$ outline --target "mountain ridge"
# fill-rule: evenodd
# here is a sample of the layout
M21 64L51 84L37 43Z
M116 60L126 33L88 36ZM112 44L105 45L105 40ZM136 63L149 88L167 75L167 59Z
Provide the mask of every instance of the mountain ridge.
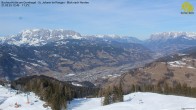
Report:
M148 39L153 40L157 40L161 39L161 38L166 40L169 39L176 38L182 36L185 38L194 39L196 39L196 32L162 32L160 33L155 33L151 34L150 38Z
M162 33L152 34L150 38L145 41L144 45L150 49L154 51L159 53L168 55L171 54L176 53L180 50L188 48L194 46L196 46L196 33L192 32L164 32Z
M140 42L142 41L138 39L133 37L126 36L112 35L114 34L108 35L82 35L79 33L75 31L70 30L58 29L26 29L28 30L24 30L21 32L19 34L6 37L0 37L0 43L5 43L13 45L12 44L19 46L24 45L35 46L39 46L44 45L51 42L54 42L65 39L86 39L90 40L95 39L103 39L111 41L116 40L116 41L121 40L122 42L126 42L126 40L133 43L136 42Z
M41 73L53 77L60 78L60 80L65 80L88 81L95 81L99 82L99 78L106 80L109 76L115 77L123 73L121 71L126 71L131 68L135 67L137 65L142 65L147 62L151 61L159 57L155 52L159 52L166 53L170 54L170 51L174 52L178 52L178 50L193 46L195 41L188 40L189 42L184 43L184 37L178 36L179 35L185 35L188 33L179 32L178 34L170 33L166 34L166 39L168 36L175 39L169 39L163 42L147 42L150 44L148 45L141 41L128 36L108 35L86 35L84 36L77 32L69 30L57 29L58 30L42 29L36 29L32 30L27 30L20 33L10 38L2 38L3 42L0 47L0 75L4 78L9 78L14 79L18 77L28 75ZM174 44L178 37L183 39ZM185 44L192 42L189 46ZM78 76L77 79L73 77ZM127 63L129 66L128 68Z
M104 68L120 66L126 64L133 64L145 60L151 59L152 55L151 54L152 52L148 49L139 44L129 43L124 43L113 41L109 42L102 40L97 40L75 39L65 39L67 40L62 40L55 42L48 43L42 46L21 46L5 44L0 46L0 76L3 78L14 79L18 77L34 74L42 74L55 77L64 80L77 79L73 77L77 76L78 81L90 80L93 80L99 77L107 76L109 74L116 74L112 70L108 70L104 72L101 72L100 67ZM94 74L93 78L90 78L90 74ZM83 75L82 72L86 72L86 76ZM91 73L87 72L88 70L92 70ZM69 76L70 73L73 76ZM96 75L95 73L100 73ZM121 71L120 69L117 71Z

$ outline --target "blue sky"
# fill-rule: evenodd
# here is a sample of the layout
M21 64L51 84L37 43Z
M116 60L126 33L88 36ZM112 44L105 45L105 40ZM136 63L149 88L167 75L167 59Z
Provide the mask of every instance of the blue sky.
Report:
M4 36L16 34L21 31L27 29L41 28L58 29L64 29L73 30L85 35L100 34L111 34L126 35L136 37L140 39L145 39L149 38L150 34L160 32L177 31L196 32L196 12L192 15L181 15L181 4L186 0L85 0L90 3L86 5L79 4L73 5L74 4L54 5L33 5L30 7L8 8L4 7L0 7L0 36ZM196 7L196 0L188 0L192 5ZM69 0L72 1L78 1L76 0Z

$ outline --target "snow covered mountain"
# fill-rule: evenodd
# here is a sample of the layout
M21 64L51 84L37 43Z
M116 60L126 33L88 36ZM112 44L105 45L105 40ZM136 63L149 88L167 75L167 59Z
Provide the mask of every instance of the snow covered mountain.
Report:
M166 40L178 38L180 37L185 39L192 40L196 40L196 33L194 32L165 32L161 33L158 33L152 34L149 40L153 41L162 40Z
M114 41L123 42L136 43L140 43L144 42L134 37L128 36L121 36L113 34L109 34L111 35L89 35L84 37L87 39L92 39L90 40L95 39L102 39L106 41Z
M151 59L152 53L150 50L141 45L136 43L132 43L132 37L124 37L109 35L105 35L101 37L101 35L97 36L83 36L78 33L73 31L63 30L33 29L35 30L27 30L22 32L17 35L9 37L2 38L2 44L0 44L0 78L13 79L26 75L41 74L49 75L62 80L70 80L73 78L76 80L75 76L69 76L70 73L78 76L77 79L81 81L89 80L94 80L98 77L102 77L110 73L114 74L119 73L120 70L115 72L109 72L113 70L108 68L107 72L101 72L101 74L95 74L100 73L101 69L95 70L94 69L101 67L109 67L120 66L126 64L130 64L132 65L138 62ZM94 70L90 72L88 72L84 75L80 72L90 71L88 70ZM94 73L93 77L89 78L91 76L90 73L92 74ZM81 77L77 75L81 73ZM83 80L82 78L88 78Z
M188 48L194 46L196 46L196 33L192 32L162 32L164 33L160 33L152 34L150 38L151 39L148 39L145 43L146 46L152 50L165 54L175 53L176 52L182 49Z
M25 30L20 33L16 35L14 35L7 37L0 37L0 41L1 45L3 43L20 46L22 45L35 46L41 46L51 42L55 42L60 40L71 39L89 39L87 40L103 39L108 41L112 41L117 40L115 41L129 42L136 43L141 42L141 41L133 37L124 36L112 35L90 35L83 36L79 33L71 30L55 29L54 30L48 29L31 29L29 30Z
M100 67L112 67L124 64L132 64L146 60L151 59L151 51L141 45L137 44L129 43L111 42L109 43L105 41L91 41L83 39L82 40L74 39L69 39L56 42L52 42L45 45L36 47L37 46L26 46L4 45L0 45L0 78L4 78L7 77L12 79L18 77L25 75L40 74L49 74L57 78L66 79L66 75L71 74L75 74L94 69ZM94 74L93 78L89 78L86 76L92 76L88 74L83 75L83 77L93 80L96 76ZM98 74L100 78L101 76L107 73L102 72ZM76 79L75 76L69 76L68 80L69 79L73 78ZM78 77L79 80L82 80L82 77ZM95 71L90 73L97 72ZM109 70L112 71L112 69Z
M54 29L56 30L44 29L34 29L30 30L25 30L20 33L16 35L11 36L6 38L5 37L0 41L4 43L20 46L21 45L29 45L36 46L45 45L46 43L53 42L64 39L81 39L82 37L79 33L69 30L64 30L60 29L58 30Z

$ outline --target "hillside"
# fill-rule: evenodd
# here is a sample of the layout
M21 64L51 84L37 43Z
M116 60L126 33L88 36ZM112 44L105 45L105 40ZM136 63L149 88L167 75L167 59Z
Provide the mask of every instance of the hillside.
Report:
M108 77L108 75L119 75L125 70L134 66L138 63L145 64L143 63L147 62L152 59L153 53L152 51L140 44L135 42L141 42L135 38L125 36L125 37L114 35L100 35L84 36L74 31L64 30L33 29L35 30L26 30L16 35L8 37L2 39L2 43L0 45L0 76L1 80L13 80L19 78L23 76L36 75L46 75L64 81L89 81L95 83L105 79L102 77Z
M107 86L119 86L120 84L123 85L124 91L126 93L131 90L132 86L135 85L141 85L139 86L148 85L162 85L167 84L171 87L175 87L179 82L181 85L185 84L189 87L196 87L196 80L195 82L196 74L196 62L195 55L193 51L192 50L189 54L188 52L185 54L176 54L160 58L153 62L149 63L142 67L133 69L123 74L119 77L115 78L110 78L106 84L104 85Z

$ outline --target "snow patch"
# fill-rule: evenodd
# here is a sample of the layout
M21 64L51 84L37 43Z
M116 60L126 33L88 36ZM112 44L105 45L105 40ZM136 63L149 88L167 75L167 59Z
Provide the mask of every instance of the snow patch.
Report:
M171 62L168 62L169 65L173 67L183 67L187 64L185 62L179 61L175 61Z
M192 67L193 66L189 66L186 68L195 69L196 69L196 68Z
M67 74L66 76L74 76L76 74L69 73L71 74Z
M41 60L37 60L37 62L42 64L43 65L48 66L48 65L45 61Z
M18 59L14 57L10 57L13 59L20 62L25 62L25 61Z
M29 63L34 66L37 66L42 67L40 65L33 63Z
M82 85L74 82L72 82L72 85L77 86L83 87L82 86Z
M29 102L28 104L27 101L27 95L25 93L15 94L18 92L15 90L13 90L9 88L4 87L0 85L0 110L53 110L50 107L46 108L43 107L43 104L46 102L41 101L38 96L37 97L34 93L30 92L28 96ZM16 103L21 106L17 107L19 108L15 108L15 104Z

